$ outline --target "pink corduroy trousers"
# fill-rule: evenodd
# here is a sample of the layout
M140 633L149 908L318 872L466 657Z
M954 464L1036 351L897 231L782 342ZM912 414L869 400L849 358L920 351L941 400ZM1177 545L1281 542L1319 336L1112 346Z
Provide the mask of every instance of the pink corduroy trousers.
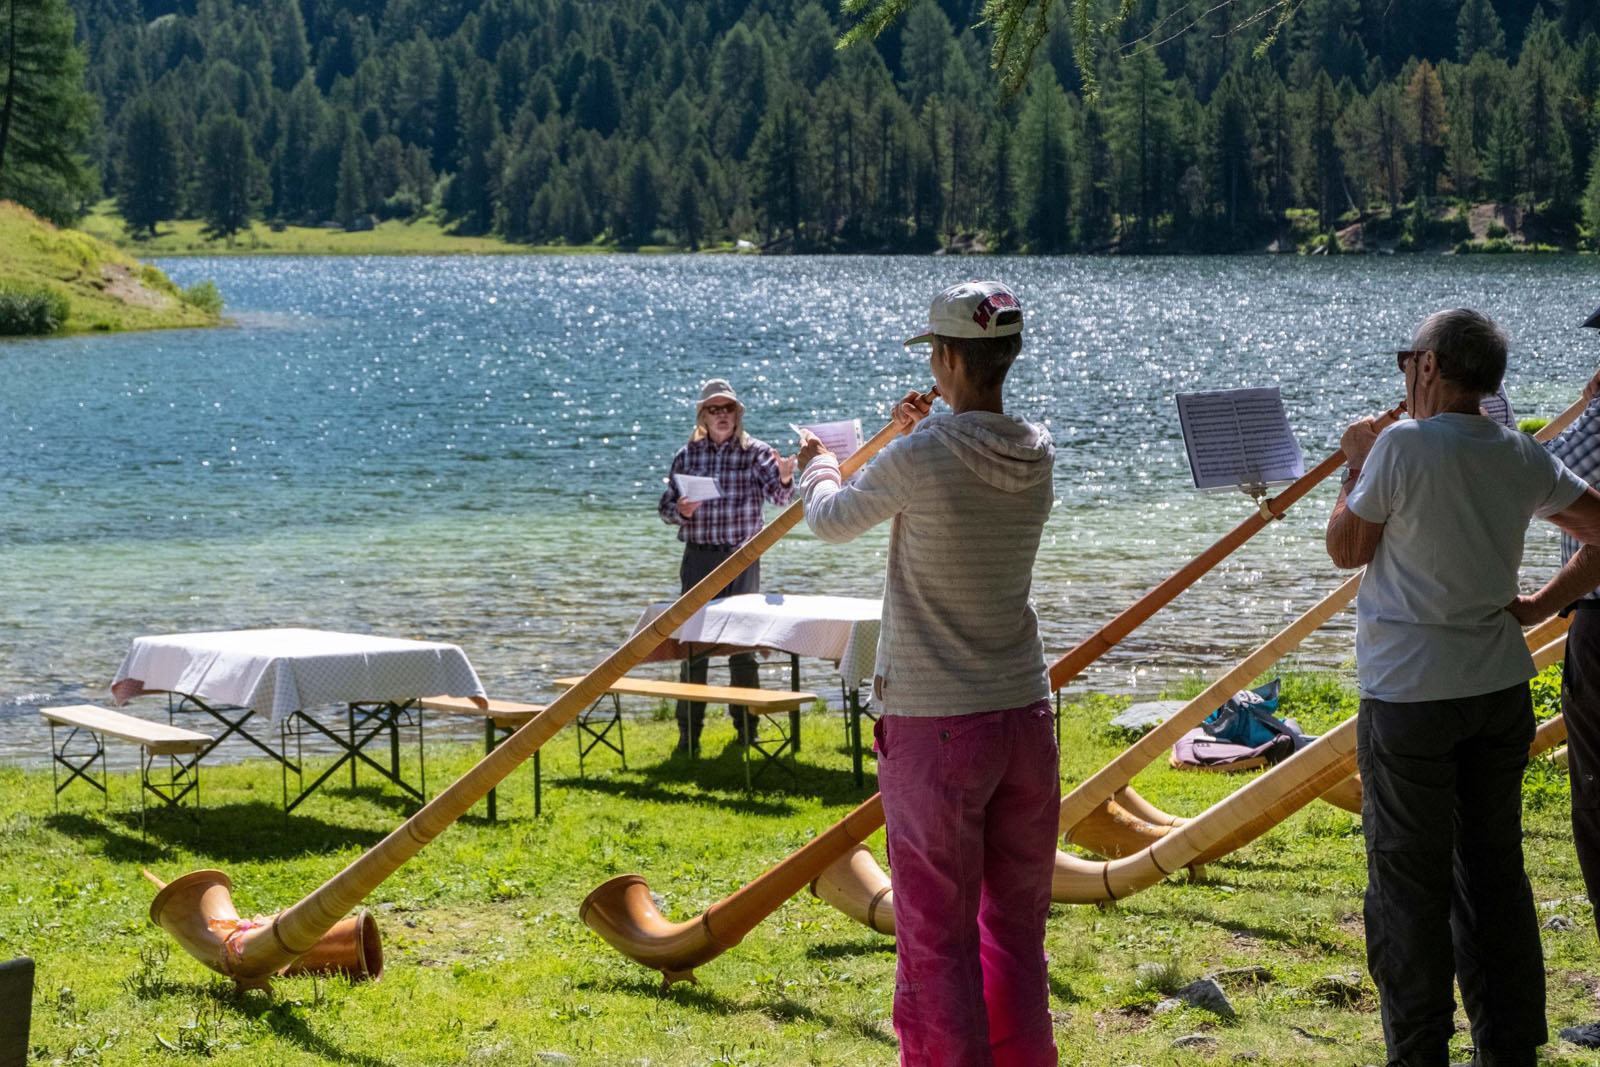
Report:
M947 717L883 716L875 727L879 782L885 811L897 941L897 967L893 1015L904 1067L1031 1067L1056 1064L1043 945L1056 846L1060 794L1058 754L1047 700L1026 707Z

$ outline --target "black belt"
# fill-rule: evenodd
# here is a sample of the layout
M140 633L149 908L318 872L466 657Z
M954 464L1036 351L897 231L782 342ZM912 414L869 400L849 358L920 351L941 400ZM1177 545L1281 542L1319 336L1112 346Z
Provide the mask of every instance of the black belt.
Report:
M704 543L684 542L688 548L700 551L713 551L717 552L728 553L739 547L738 545L703 544Z
M1589 610L1600 609L1600 599L1590 598L1585 598L1576 601L1564 608L1559 613L1560 617L1565 617L1575 610Z

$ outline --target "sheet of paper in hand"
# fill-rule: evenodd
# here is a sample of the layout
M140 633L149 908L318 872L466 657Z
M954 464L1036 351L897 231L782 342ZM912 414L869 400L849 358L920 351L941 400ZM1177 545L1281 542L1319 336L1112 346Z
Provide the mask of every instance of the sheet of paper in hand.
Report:
M861 420L853 419L804 425L789 424L798 437L803 429L816 435L841 464L863 444Z
M680 499L687 502L701 502L718 499L721 495L715 479L711 477L700 476L678 473L673 475L680 493Z
M1303 455L1290 427L1278 388L1249 388L1235 390L1177 394L1176 400L1188 458L1197 490L1253 489L1290 483L1305 475Z

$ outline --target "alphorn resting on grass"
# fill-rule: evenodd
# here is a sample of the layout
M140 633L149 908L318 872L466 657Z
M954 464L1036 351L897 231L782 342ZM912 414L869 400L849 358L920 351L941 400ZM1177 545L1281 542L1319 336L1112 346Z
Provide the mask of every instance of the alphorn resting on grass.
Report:
M162 886L150 908L151 921L167 930L186 951L242 988L267 988L273 977L296 960L316 950L329 931L372 890L455 821L661 643L800 521L804 504L797 499L650 624L640 631L390 834L309 895L281 913L259 921L241 920L233 906L229 876L215 869L190 872ZM892 421L840 465L846 478L901 433L899 423ZM364 931L376 951L376 927L369 923Z
M693 979L693 969L735 944L777 906L850 851L853 846L882 825L882 809L875 795L819 838L695 920L673 924L654 908L646 882L636 874L619 876L594 889L580 908L580 917L605 940L630 958L662 972L666 983ZM1344 463L1343 451L1337 450L1274 498L1262 501L1255 512L1053 664L1049 672L1052 691L1064 685L1277 517ZM1403 412L1403 404L1382 416L1379 423L1386 426ZM841 886L850 885L851 868L834 872Z

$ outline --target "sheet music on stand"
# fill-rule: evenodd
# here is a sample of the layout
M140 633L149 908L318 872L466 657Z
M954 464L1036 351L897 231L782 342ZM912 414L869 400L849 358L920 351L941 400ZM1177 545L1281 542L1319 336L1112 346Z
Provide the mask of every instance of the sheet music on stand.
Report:
M1304 459L1287 418L1279 390L1275 387L1177 394L1176 400L1187 453L1196 488L1208 492L1238 489L1258 497L1270 486L1289 484L1305 475Z

